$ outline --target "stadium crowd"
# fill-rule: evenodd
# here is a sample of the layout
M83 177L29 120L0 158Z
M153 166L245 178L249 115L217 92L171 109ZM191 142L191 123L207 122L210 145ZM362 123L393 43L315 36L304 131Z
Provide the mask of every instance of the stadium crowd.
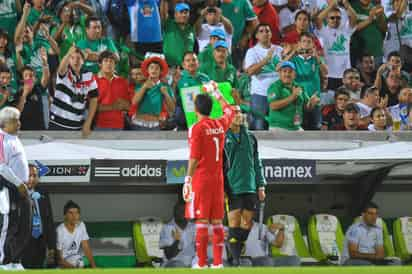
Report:
M412 54L412 10L407 0L338 0L301 1L297 0L207 0L203 1L145 0L81 0L77 1L55 0L5 0L0 3L0 107L14 106L21 110L22 130L82 130L85 137L93 130L186 130L187 126L180 90L184 88L199 86L211 80L230 83L234 100L248 115L249 128L253 130L354 130L387 131L411 130L412 126L412 92L411 86Z

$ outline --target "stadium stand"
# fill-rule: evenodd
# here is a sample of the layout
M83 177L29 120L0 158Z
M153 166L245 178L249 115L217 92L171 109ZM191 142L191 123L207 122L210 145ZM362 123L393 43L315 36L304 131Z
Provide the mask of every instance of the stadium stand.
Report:
M280 0L79 0L1 0L0 5L0 109L14 105L21 113L22 134L30 139L23 142L32 162L39 159L51 172L44 177L45 187L54 197L54 206L59 205L59 195L137 194L141 195L160 194L170 195L153 211L160 216L137 219L145 214L126 213L119 219L114 211L107 210L116 221L98 222L101 213L92 212L90 220L85 219L97 266L105 268L159 266L164 255L159 246L159 234L166 214L157 208L166 208L180 190L181 177L165 175L156 183L120 176L123 181L100 181L93 166L99 159L110 160L145 159L160 161L165 174L169 164L187 160L187 132L174 132L187 130L186 118L193 117L193 99L210 79L218 79L225 98L239 105L248 116L250 129L266 129L256 134L267 173L273 175L267 188L268 200L266 211L267 224L279 222L286 226L286 245L280 249L271 246L271 256L298 254L304 265L335 264L342 253L345 229L350 225L364 203L388 190L406 195L412 192L410 178L412 127L412 4L406 0L331 0ZM393 204L384 218L379 218L378 224L383 229L385 256L410 262L412 257L412 221L410 215L409 209L395 209ZM275 177L274 162L295 159L312 163L316 172L314 181L281 180ZM271 199L287 200L295 192L299 192L297 202L272 203ZM379 91L368 99L360 101L361 95L371 88ZM333 96L339 88L349 95L343 99ZM213 44L222 45L222 40L226 40L224 52ZM126 201L118 201L123 208L132 208ZM149 204L137 204L149 212ZM270 215L285 211L291 215ZM192 52L191 58L185 59L186 52ZM276 130L276 134L267 130L268 126Z

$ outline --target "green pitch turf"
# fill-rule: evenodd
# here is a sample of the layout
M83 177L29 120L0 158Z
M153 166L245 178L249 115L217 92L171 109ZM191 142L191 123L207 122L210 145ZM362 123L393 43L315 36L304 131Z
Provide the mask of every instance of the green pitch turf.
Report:
M184 273L222 273L251 274L255 273L260 274L267 274L271 273L278 274L335 274L359 274L363 273L368 274L382 274L391 273L395 274L412 273L412 266L384 267L331 267L308 267L286 268L236 268L214 269L204 269L200 270L184 269L157 269L145 268L123 269L94 269L72 270L36 270L28 271L28 273L39 274L59 273L60 274L68 272L73 273L96 274L119 274L142 273L142 274L157 273L177 274Z

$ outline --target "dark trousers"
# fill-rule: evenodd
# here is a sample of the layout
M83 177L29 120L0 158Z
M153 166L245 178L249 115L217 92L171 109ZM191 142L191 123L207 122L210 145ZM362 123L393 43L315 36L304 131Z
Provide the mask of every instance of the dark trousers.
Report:
M44 241L41 236L38 240L30 236L30 238L29 242L26 246L23 253L22 263L25 269L26 268L44 268L44 264L45 262L47 249L46 245Z
M4 251L5 258L4 256L3 264L14 263L20 263L22 258L23 252L31 236L31 227L32 213L30 201L26 198L21 197L16 187L0 176L0 187L6 187L9 189L10 205L10 211L7 218L2 215L2 226L6 218L8 223L7 234L5 238Z

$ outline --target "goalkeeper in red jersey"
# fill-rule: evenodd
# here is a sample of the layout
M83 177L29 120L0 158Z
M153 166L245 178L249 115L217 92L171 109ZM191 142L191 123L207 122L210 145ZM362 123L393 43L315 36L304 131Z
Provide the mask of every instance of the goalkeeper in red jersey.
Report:
M207 267L207 260L208 232L209 224L211 224L213 229L213 261L212 268L219 268L223 267L222 256L224 245L224 231L222 223L224 216L224 185L222 163L223 165L223 152L225 135L234 117L235 113L232 108L226 102L218 90L216 83L211 82L204 87L206 92L214 96L219 102L223 109L223 117L216 119L209 118L212 108L212 98L207 94L198 94L195 100L195 111L199 121L189 129L189 137L190 155L187 174L183 190L183 197L186 202L186 218L196 220L196 251L198 258L198 265L194 267L202 268Z

